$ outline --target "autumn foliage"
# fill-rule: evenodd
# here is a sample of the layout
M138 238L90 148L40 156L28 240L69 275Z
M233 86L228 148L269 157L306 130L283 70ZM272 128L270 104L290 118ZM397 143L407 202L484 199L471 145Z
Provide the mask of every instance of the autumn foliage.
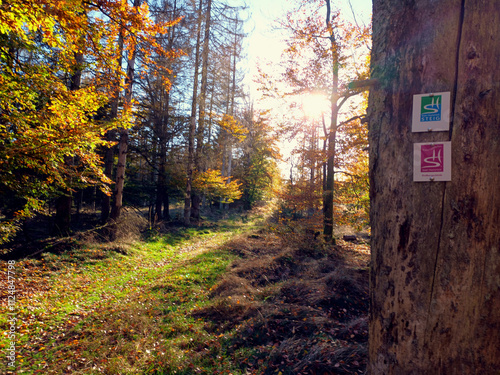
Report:
M193 179L193 189L207 198L212 203L217 199L224 203L230 203L240 198L242 194L240 188L241 184L236 180L231 180L231 177L227 177L221 176L221 171L209 169L204 172L196 172Z
M103 137L106 131L121 125L128 117L112 121L104 115L105 109L117 91L116 86L123 88L124 68L117 63L122 52L129 53L140 43L147 43L142 62L151 63L153 54L172 57L174 52L163 50L152 36L167 32L168 24L153 23L149 17L147 3L134 10L126 1L105 1L87 2L75 0L53 0L3 2L0 6L0 193L14 195L24 202L23 209L8 213L8 220L0 231L3 237L10 233L17 220L39 211L47 198L89 184L97 185L108 194L110 180L104 175L97 149L108 144ZM120 33L123 46L117 44Z
M353 88L352 81L364 81L368 76L370 32L369 26L349 22L344 19L340 10L334 8L330 1L309 0L294 2L295 6L281 21L279 26L290 35L286 40L287 46L280 61L281 73L277 78L264 73L261 78L262 90L267 94L288 104L290 110L284 117L281 128L283 135L294 145L290 160L292 164L289 174L288 185L281 195L283 212L290 212L294 217L314 214L322 209L324 220L323 228L325 239L331 240L334 226L352 224L357 227L368 224L368 177L367 128L365 119L366 97L362 90Z

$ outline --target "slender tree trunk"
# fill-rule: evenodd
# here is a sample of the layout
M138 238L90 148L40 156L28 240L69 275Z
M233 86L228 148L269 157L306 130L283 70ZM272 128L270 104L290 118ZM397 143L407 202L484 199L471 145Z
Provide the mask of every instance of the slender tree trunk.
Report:
M212 141L212 136L213 116L214 97L214 93L215 89L212 85L212 88L210 92L210 101L209 116L209 120L207 136L207 142L209 145Z
M322 121L324 137L322 148L323 154L326 155L327 153L327 148L328 140L327 142L328 136L328 132L326 127L326 123L324 114L322 114ZM326 184L327 168L327 164L325 160L322 164L322 185L323 191L326 191Z
M222 161L221 172L221 176L227 176L226 172L227 164L227 137L225 129L221 129L221 133L220 138L222 142ZM219 203L219 209L222 210L223 208L223 201L221 196Z
M316 152L315 154L317 144L316 125L316 123L313 123L312 128L311 134L310 145L311 156L309 157L310 171L310 186L314 186L315 182L316 164Z
M167 130L170 119L170 91L165 91L164 100L160 101L161 114L160 119L157 125L157 131L160 144L158 158L158 178L156 188L156 213L159 220L170 220L167 186L167 173L166 169L167 159ZM170 28L168 36L168 42L167 46L169 50L173 49L176 36L176 28L175 25ZM174 0L172 10L172 20L176 17L177 11L177 2ZM159 98L163 98L162 94Z
M201 26L202 0L199 1L199 9L197 31L197 36L195 54L195 65L193 81L193 93L192 100L190 124L188 136L188 156L187 179L184 203L184 224L190 225L191 209L192 182L195 160L195 150L194 145L196 129L196 113L197 107L198 85L198 78L200 54Z
M156 214L159 220L163 220L163 206L165 198L166 180L166 148L163 144L165 143L164 139L160 138L160 150L158 170L158 177L156 185Z
M168 192L165 192L164 195L164 202L163 219L165 220L169 220L171 219L170 215L169 202L169 196Z
M498 374L500 367L500 113L500 43L500 9L496 0L445 0L441 1L423 0L402 3L398 0L374 0L373 11L372 77L379 83L370 91L369 106L371 223L372 231L371 304L369 330L369 369L372 375L441 374ZM412 174L414 143L452 141L451 181L414 182ZM450 92L450 131L415 133L411 128L413 94Z
M205 12L204 36L202 56L201 86L198 100L199 104L199 113L195 157L195 166L196 170L201 171L205 169L202 164L202 157L204 146L204 138L206 111L206 104L208 73L208 65L211 17L212 0L207 0L207 8ZM191 219L195 221L199 221L201 217L200 214L200 207L202 200L200 196L195 192L192 193L191 208Z
M232 146L230 143L228 146L227 165L227 174L228 180L227 178L227 183L230 183L231 181L232 167L232 159L233 161L232 154ZM229 205L227 202L225 205L225 209L227 210L229 209Z
M108 178L112 179L114 160L115 146L112 146L105 149L104 164L104 173ZM101 202L101 224L107 222L109 218L111 210L111 196L107 194L103 194ZM116 139L117 134L116 130L109 130L106 134L106 140L113 143ZM111 106L113 107L114 103L112 102ZM118 103L115 104L118 106Z
M326 167L325 186L323 194L324 236L326 241L334 241L333 235L334 217L334 183L336 143L337 127L338 107L337 102L339 97L338 92L338 76L339 72L338 51L338 47L335 34L330 17L331 13L330 0L325 0L327 7L326 23L329 28L332 57L332 76L331 95L330 99L331 107L330 127L328 135L328 148L327 153L328 157Z
M158 156L158 157L154 159L152 167L148 177L144 176L142 181L144 185L157 185L159 176L157 172L159 168L158 160L160 154L159 147L159 142L157 137L153 137L151 144L151 154ZM152 225L155 221L156 215L156 207L155 205L157 197L156 192L150 194L148 202L149 211L149 220Z

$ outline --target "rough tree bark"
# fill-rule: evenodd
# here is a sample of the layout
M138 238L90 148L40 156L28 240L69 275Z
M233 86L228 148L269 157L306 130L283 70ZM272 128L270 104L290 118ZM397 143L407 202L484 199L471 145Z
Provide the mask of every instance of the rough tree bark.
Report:
M372 250L369 369L371 374L500 374L500 69L500 42L500 9L496 0L404 0L373 0L373 21L372 77L379 83L370 91L369 108ZM412 172L413 142L452 141L452 182L413 182ZM411 133L412 99L413 94L451 91L451 123L449 132Z

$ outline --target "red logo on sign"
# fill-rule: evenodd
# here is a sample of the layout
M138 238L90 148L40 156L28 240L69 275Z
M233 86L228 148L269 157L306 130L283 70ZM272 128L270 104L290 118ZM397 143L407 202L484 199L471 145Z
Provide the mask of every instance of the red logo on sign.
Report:
M444 144L437 144L435 145L421 145L421 172L444 172L444 157L443 159L444 151Z

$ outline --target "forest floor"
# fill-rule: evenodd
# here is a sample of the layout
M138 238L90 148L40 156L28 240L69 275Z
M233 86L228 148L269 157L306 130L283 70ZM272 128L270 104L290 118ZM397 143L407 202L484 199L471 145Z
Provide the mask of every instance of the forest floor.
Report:
M283 223L270 219L266 212L259 211L248 215L236 215L217 221L206 221L198 227L159 225L142 233L140 238L125 238L114 244L102 243L88 233L56 241L37 254L10 262L2 261L1 309L9 314L0 314L0 373L11 374L345 374L365 374L367 359L368 269L369 249L368 244L339 241L336 246L326 244L301 221ZM13 346L16 357L14 361L6 358ZM15 297L15 304L8 301L8 289Z

